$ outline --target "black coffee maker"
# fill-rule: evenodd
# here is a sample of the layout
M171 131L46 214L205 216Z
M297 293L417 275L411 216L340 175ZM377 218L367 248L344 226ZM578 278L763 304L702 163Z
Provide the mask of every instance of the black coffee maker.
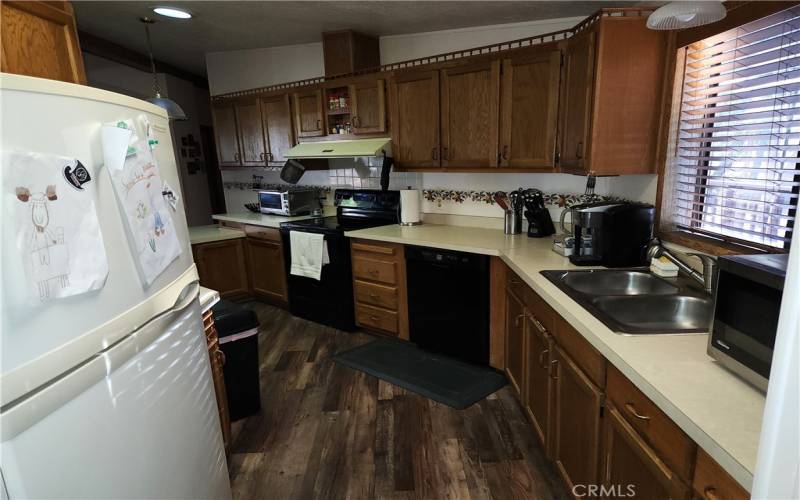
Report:
M600 202L575 206L571 210L572 214L574 242L574 252L569 258L574 265L596 265L610 267L630 267L646 265L646 247L652 237L655 208L649 204L629 202Z

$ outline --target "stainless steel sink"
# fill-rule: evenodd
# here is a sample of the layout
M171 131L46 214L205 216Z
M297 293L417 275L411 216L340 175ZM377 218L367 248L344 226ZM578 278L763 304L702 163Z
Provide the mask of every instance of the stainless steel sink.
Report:
M629 332L646 333L646 331L663 332L689 331L701 332L708 331L713 311L713 302L710 298L682 295L658 295L652 296L644 295L642 296L605 296L596 298L591 301L595 307L626 327Z
M690 280L682 278L665 279L654 275L645 269L627 269L621 270L593 269L589 270L555 271L542 271L543 275L614 331L625 334L668 334L708 332L713 314L713 301L710 295L701 290Z
M626 271L586 272L565 272L562 278L564 284L579 292L591 295L637 295L650 294L654 295L673 294L678 293L678 287L658 277L643 271Z

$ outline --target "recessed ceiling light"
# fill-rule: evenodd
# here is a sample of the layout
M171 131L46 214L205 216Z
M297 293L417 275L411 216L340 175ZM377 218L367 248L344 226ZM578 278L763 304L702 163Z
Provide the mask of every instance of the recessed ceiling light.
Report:
M152 9L155 13L164 16L174 18L184 19L188 19L192 17L192 14L186 11L180 9L169 7L156 7Z

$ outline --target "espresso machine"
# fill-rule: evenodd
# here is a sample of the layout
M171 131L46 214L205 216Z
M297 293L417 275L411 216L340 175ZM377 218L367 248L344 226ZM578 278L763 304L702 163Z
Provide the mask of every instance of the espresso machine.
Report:
M571 209L573 225L574 251L568 258L574 265L587 265L613 267L632 267L646 264L646 247L652 237L655 211L653 205L630 202L600 202L575 206Z

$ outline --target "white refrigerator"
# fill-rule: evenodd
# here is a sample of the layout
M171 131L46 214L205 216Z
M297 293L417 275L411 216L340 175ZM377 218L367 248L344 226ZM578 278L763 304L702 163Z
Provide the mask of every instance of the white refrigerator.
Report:
M11 177L9 164L0 165L1 202L0 287L0 487L0 498L230 498L230 488L198 297L198 277L192 256L168 121L164 111L142 100L84 86L0 73L0 150L76 158L89 174L74 182L74 188L48 185L38 195ZM179 197L171 213L171 228L178 243L177 257L149 282L143 276L130 235L130 227L104 158L101 124L127 121L147 124L160 177ZM80 284L81 276L44 277L37 297L23 266L34 254L23 254L12 211L31 209L32 237L22 243L35 246L42 236L51 244L48 265L61 258L56 244L65 237L46 224L64 214L71 196L92 188L97 224L87 223L85 212L75 212L78 227L102 236L108 275L92 291L66 296L57 293L68 285ZM96 249L70 248L71 269L82 269L89 276L96 261Z

